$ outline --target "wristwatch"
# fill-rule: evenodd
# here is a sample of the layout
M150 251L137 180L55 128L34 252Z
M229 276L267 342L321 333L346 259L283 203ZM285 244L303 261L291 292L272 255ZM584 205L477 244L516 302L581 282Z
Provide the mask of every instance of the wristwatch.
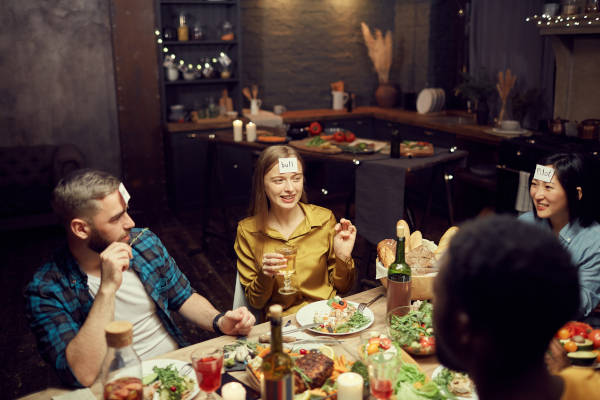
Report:
M215 316L212 322L212 324L214 332L220 335L224 335L224 334L221 330L218 324L219 319L224 316L224 313L221 312Z

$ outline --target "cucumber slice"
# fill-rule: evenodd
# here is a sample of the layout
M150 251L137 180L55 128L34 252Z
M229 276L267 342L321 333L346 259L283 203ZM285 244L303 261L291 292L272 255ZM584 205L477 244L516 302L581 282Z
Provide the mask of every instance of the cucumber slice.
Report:
M144 376L142 380L143 385L148 385L155 381L158 378L158 374L156 373L151 373L151 374Z

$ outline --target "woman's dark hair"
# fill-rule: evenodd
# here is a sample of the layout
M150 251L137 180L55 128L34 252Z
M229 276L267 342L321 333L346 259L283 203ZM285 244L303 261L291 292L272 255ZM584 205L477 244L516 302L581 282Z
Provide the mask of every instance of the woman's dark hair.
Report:
M597 200L597 191L593 177L596 172L591 160L582 154L574 153L558 153L541 159L537 164L544 165L553 165L557 178L566 193L570 222L577 220L584 227L591 225L594 221L598 221ZM578 197L578 187L581 187L582 195L581 201Z

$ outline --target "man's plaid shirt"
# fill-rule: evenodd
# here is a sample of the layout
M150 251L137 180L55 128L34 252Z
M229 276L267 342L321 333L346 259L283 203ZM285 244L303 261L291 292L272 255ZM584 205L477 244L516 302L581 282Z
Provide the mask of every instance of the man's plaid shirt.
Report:
M81 386L73 374L66 360L66 346L74 338L85 321L94 301L89 291L86 274L82 272L66 245L56 251L51 261L42 266L35 274L32 281L25 290L26 312L31 327L36 337L39 350L44 359L55 367L61 380L68 385ZM181 347L188 345L173 320L170 313L178 311L182 305L194 292L188 280L178 267L156 235L147 230L137 241L132 248L133 257L130 263L130 268L137 273L146 291L156 304L156 311L165 328ZM140 230L135 228L131 230L131 237L136 237Z

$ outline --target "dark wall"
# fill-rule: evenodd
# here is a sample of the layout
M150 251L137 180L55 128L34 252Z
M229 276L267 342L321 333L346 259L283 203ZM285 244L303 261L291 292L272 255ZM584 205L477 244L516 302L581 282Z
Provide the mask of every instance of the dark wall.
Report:
M115 90L109 17L109 2L101 0L61 0L55 1L33 0L2 0L0 7L0 24L2 31L0 38L0 118L2 125L1 146L44 144L73 143L79 147L85 155L88 165L120 174L120 150L117 125Z
M344 80L347 89L357 94L357 102L364 105L371 103L377 84L377 77L367 53L359 23L364 20L372 29L377 28L383 30L394 29L394 0L363 1L359 0L243 0L241 4L242 12L244 84L259 83L264 109L271 109L276 104L284 104L290 109L321 108L331 108L330 82Z

